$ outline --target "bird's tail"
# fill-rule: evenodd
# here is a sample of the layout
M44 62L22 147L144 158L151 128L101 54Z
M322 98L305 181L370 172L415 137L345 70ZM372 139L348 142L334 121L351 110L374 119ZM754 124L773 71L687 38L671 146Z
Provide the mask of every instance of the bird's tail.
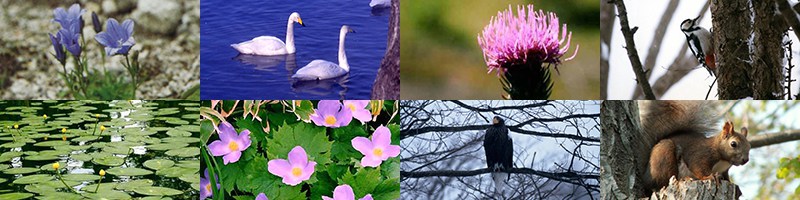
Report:
M505 181L508 176L509 176L508 173L502 172L492 172L491 175L495 185L495 193L499 196L503 195L505 191Z

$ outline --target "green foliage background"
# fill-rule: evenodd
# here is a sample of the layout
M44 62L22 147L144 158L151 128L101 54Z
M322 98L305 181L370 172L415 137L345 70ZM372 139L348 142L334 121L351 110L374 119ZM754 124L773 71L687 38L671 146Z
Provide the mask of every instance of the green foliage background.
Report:
M251 146L244 151L238 162L223 165L222 157L214 157L204 148L202 160L204 170L210 164L219 168L219 176L225 196L215 193L213 199L231 198L240 199L254 199L257 194L264 192L269 199L321 199L322 195L331 197L334 189L337 185L347 184L352 187L357 198L370 194L376 199L396 199L400 197L399 178L399 158L391 158L383 162L378 168L362 167L358 164L363 155L352 147L351 140L358 136L369 137L379 125L386 125L392 132L392 144L399 145L399 118L396 114L397 108L394 101L371 101L369 108L374 104L380 104L382 110L375 120L362 125L359 121L354 119L348 126L336 128L319 127L308 120L308 115L312 114L317 102L307 101L273 101L262 105L251 101L240 103L233 101L222 101L222 105L217 105L217 110L210 108L211 102L205 100L201 110L208 119L202 120L201 139L207 145L212 141L220 139L214 132L214 126L220 119L230 122L238 132L250 130ZM290 186L283 183L281 178L272 174L267 171L267 161L274 159L287 159L288 152L295 146L303 146L310 159L318 163L310 179L295 186ZM207 162L206 158L213 158L212 162ZM229 115L219 114L227 111Z

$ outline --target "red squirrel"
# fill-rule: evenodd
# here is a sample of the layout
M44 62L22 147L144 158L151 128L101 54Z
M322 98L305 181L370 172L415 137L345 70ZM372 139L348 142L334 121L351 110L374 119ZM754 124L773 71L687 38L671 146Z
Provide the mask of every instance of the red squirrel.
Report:
M655 142L647 157L649 161L644 174L645 189L649 191L658 190L669 184L670 177L675 176L678 180L691 179L703 180L720 178L724 180L730 180L727 173L730 166L746 164L749 160L750 144L746 137L748 133L746 128L742 128L740 132L735 132L733 123L729 121L724 124L721 131L710 137L706 137L706 133L710 132L714 127L713 118L707 103L699 101L640 101L640 119L642 123L642 130Z

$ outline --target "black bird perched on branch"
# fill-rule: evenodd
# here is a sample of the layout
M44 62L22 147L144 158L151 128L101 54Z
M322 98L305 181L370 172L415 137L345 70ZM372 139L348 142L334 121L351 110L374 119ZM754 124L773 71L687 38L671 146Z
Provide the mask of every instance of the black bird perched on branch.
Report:
M506 127L502 118L495 115L492 126L487 129L484 138L484 142L483 146L485 151L487 166L492 171L491 175L495 183L496 192L502 193L503 191L504 179L510 179L510 174L504 171L511 169L513 162L512 158L513 150L513 144L512 140L508 135L508 128Z

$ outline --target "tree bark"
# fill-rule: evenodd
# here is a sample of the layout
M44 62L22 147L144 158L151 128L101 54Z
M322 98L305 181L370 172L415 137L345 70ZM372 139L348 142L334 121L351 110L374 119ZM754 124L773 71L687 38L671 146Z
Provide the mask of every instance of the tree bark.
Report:
M371 99L379 99L383 100L392 99L396 100L400 98L400 81L399 77L400 65L399 51L400 47L399 17L400 13L399 8L399 0L392 0L392 9L390 17L389 28L387 39L387 49L384 58L378 71L376 79L372 89Z
M611 48L611 41L616 12L614 5L606 1L600 0L601 7L600 18L601 22L600 26L601 42L601 62L600 67L601 95L601 99L608 99L608 87L609 65L609 60Z
M637 172L636 166L641 166L636 161L637 149L640 146L638 141L643 141L643 135L641 131L637 103L636 101L614 101L606 100L601 105L601 122L602 132L601 136L600 163L601 172L600 176L601 188L601 199L632 199L638 197L644 196L642 184L635 184L640 182Z
M753 96L753 91L751 86L752 80L748 72L752 70L752 63L748 41L752 28L750 4L748 0L712 0L711 8L713 28L714 32L713 37L716 52L715 56L717 61L716 65L718 72L718 91L719 99L740 99Z
M753 98L758 99L771 100L782 99L784 93L783 88L783 64L784 52L782 42L788 27L784 20L777 14L777 6L774 1L752 1L754 14L755 15L753 24L754 34L753 45L755 53L752 72L753 88Z
M706 200L729 199L737 199L737 186L731 182L722 180L718 183L713 180L683 181L677 181L673 178L668 186L658 191L653 193L650 199L685 199Z

